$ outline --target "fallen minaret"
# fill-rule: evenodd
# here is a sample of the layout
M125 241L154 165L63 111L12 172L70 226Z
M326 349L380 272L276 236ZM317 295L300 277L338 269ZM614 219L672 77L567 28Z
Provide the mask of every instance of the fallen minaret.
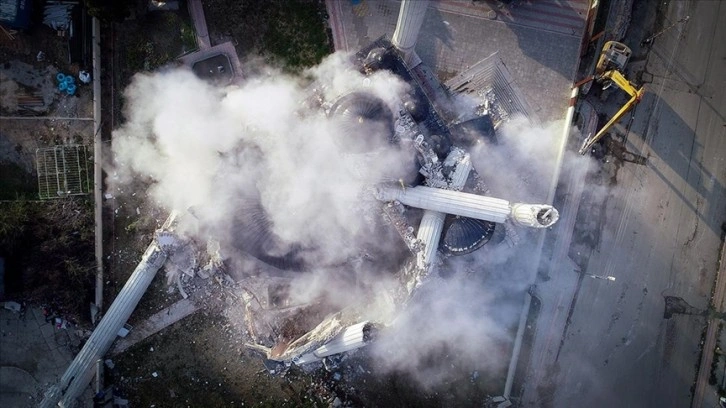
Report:
M427 275L430 266L435 262L436 252L438 249L444 225L445 218L447 213L431 209L426 209L420 222L417 234L417 239L424 244L423 250L416 253L416 263L422 276L418 276L416 284ZM449 180L445 180L440 171L436 172L429 171L428 174L427 182L442 185L445 189L455 191L460 191L464 186L473 167L469 155L460 149L452 149L445 161L455 168ZM423 156L427 163L431 162L430 169L437 160L432 150L428 155L422 149Z
M176 240L169 232L177 216L177 212L172 212L161 228L157 231L154 239L143 255L141 260L112 304L81 350L71 363L58 384L53 385L46 393L39 407L48 408L55 406L68 407L77 407L77 399L89 385L95 374L95 367L98 360L104 357L116 338L119 331L127 321L158 271L167 259L168 251L174 244Z
M375 194L377 199L381 201L397 201L407 206L449 214L500 223L510 220L518 225L535 228L546 228L555 224L559 217L558 211L553 206L542 204L530 204L514 203L501 199L462 192L422 186L404 189L396 187L381 186L377 189Z
M374 329L374 325L366 321L347 327L330 340L325 343L321 346L307 353L295 357L292 361L298 366L308 363L318 361L330 356L354 350L362 347L371 341L371 333Z

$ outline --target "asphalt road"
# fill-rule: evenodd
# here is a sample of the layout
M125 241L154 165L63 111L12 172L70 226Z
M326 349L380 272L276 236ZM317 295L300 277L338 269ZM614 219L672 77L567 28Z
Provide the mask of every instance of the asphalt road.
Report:
M690 404L700 354L699 345L707 321L703 317L679 315L664 320L664 295L679 296L696 308L706 309L715 282L722 224L726 219L726 43L718 40L726 37L726 4L719 1L660 1L665 16L664 27L688 15L690 20L669 30L655 39L645 60L631 62L630 71L643 70L647 93L637 110L629 133L622 124L618 128L621 133L627 133L627 151L648 158L645 165L626 162L618 169L616 183L603 193L602 227L597 245L592 250L584 272L594 275L617 277L615 282L583 278L559 352L546 362L553 387L545 390L532 383L525 387L524 405L565 407L587 405L593 407L684 407ZM634 16L626 43L636 45L650 33L642 31L645 26L638 18L654 18L659 1L648 1ZM710 389L703 406L713 406L715 392Z

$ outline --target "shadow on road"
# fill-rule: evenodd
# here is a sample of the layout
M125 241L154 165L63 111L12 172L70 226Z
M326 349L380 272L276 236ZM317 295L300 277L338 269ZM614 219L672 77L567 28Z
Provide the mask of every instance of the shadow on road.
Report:
M714 234L721 235L721 224L725 221L726 209L724 198L726 194L726 188L719 180L716 174L703 165L704 155L709 154L698 140L696 132L669 104L652 92L647 92L642 103L654 107L646 121L646 130L650 135L649 146L652 152L689 186L696 194L695 199L687 196L679 185L679 181L661 171L657 166L652 163L652 154L648 153L651 168L656 175L673 190L673 191L699 218ZM706 107L715 111L713 107L707 104ZM724 117L717 112L718 116Z
M572 7L570 1L560 0L551 1L546 5L541 2L530 0L511 0L507 1L495 0L480 0L473 3L485 4L495 12L497 20L504 23L517 36L519 49L527 56L567 78L573 78L577 67L572 67L569 62L563 63L562 55L570 55L573 39L581 40L584 31L587 15L587 10L577 10ZM562 41L552 41L557 36L562 36Z

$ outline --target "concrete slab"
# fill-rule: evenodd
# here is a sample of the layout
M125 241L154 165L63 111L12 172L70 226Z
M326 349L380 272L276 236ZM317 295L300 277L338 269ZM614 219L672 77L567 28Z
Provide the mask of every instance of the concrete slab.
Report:
M54 341L56 332L52 325L46 323L41 309L37 308L29 308L24 320L20 320L20 314L0 309L0 407L34 407L38 404L47 385L57 380L71 360L72 352L68 346L60 346Z
M43 322L45 323L37 327L43 337L44 338L52 340L56 330L53 324Z
M197 311L200 308L190 299L183 299L179 301L153 315L134 328L127 337L118 339L109 353L111 355L115 355L121 353L130 347L139 342Z

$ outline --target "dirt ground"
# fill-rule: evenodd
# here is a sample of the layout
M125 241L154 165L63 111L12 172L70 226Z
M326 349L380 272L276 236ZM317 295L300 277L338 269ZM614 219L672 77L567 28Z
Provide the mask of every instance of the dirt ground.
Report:
M283 376L270 374L261 357L243 347L244 339L220 313L207 309L187 318L138 344L113 360L116 366L107 377L134 406L204 406L321 407L332 406L371 407L405 406L418 407L481 407L487 396L486 391L481 382L464 373L456 380L434 389L422 390L406 374L383 372L362 350L349 356L332 372L317 366L306 372L293 368Z

